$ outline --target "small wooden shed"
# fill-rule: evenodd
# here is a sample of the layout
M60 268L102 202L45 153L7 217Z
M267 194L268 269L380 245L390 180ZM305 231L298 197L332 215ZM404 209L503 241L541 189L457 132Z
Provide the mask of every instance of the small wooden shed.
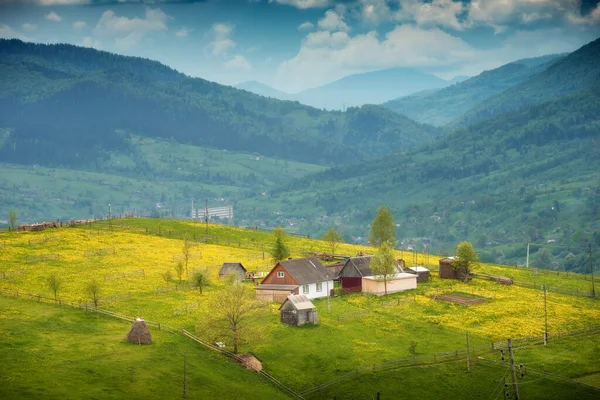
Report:
M446 257L446 258L439 260L439 277L446 279L455 279L459 280L466 281L470 278L469 273L463 270L455 269L452 263L455 259L455 257Z
M219 272L219 279L221 279L227 275L231 273L236 273L239 275L239 279L241 280L245 279L246 275L246 270L242 264L238 262L237 263L233 262L229 262L223 264Z
M306 324L318 324L318 317L316 307L305 295L299 294L297 295L289 295L279 308L280 312L280 322L288 324L298 326Z
M417 283L427 282L429 280L430 276L430 271L426 268L422 266L414 266L405 269L405 272L417 274Z

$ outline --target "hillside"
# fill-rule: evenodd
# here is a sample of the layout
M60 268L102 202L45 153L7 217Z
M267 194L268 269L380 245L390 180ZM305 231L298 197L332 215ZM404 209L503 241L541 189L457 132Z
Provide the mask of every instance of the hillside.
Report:
M465 125L485 119L501 113L519 109L531 105L541 104L547 101L581 91L587 90L600 84L600 38L591 42L554 63L545 70L501 93L482 102L467 113L459 120L460 124Z
M196 78L189 78L156 62L67 45L36 45L14 40L1 40L0 45L0 106L3 110L0 120L0 127L9 129L10 134L4 137L1 153L5 162L58 166L93 167L95 162L111 152L130 154L136 151L130 140L130 135L173 140L182 143L211 148L250 152L313 164L329 165L346 162L349 154L354 159L380 155L429 141L438 133L433 129L414 123L410 132L399 126L386 126L395 121L387 116L388 110L368 108L366 115L377 120L380 132L353 124L362 117L361 109L346 113L322 111L293 102L283 102ZM358 135L360 146L354 145Z
M389 101L383 104L387 108L395 112L408 116L417 121L438 126L445 125L460 117L472 108L490 97L516 85L543 71L564 55L550 55L536 58L519 60L489 71L485 71L477 76L464 80L445 88L417 93Z
M246 81L248 82L243 82L234 86L235 88L243 90L262 96L282 100L294 101L293 95L276 89L269 86L260 82L254 81Z
M394 68L377 71L351 75L322 86L302 91L293 95L293 98L301 103L320 108L331 109L341 109L345 107L360 106L367 104L380 104L392 99L424 90L444 87L452 83L432 75L408 68Z
M367 236L369 224L377 207L384 203L391 208L399 225L398 234L403 246L414 243L450 255L458 241L467 238L481 246L484 260L524 264L526 242L537 243L534 252L543 247L551 240L556 243L532 259L538 267L586 271L587 243L600 244L600 158L600 126L597 119L600 106L600 86L592 90L498 116L456 131L421 149L393 155L351 166L340 166L290 184L269 198L289 215L328 215L343 225L352 225L356 236Z

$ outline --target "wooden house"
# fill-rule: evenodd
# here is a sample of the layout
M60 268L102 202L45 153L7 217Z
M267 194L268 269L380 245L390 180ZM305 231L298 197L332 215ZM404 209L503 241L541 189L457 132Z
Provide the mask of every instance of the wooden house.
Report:
M223 264L219 271L219 279L221 279L227 275L233 273L238 274L240 280L245 279L247 271L241 263L237 262L238 263L230 262L228 263L223 263Z
M414 267L405 268L404 271L409 273L413 273L417 275L417 283L427 282L429 280L430 276L430 271L426 268L422 266L412 266Z
M339 281L339 280L338 276L340 271L341 271L345 264L345 262L338 262L333 264L327 265L325 266L333 280L335 281Z
M290 294L300 294L304 295L309 299L327 297L333 289L333 278L328 271L316 258L290 259L276 263L276 265L256 288L257 298L269 301L285 301Z
M385 293L385 284L379 280L377 276L374 276L370 268L371 256L349 257L338 276L340 278L342 287L342 294L346 294L354 292L368 292L380 295ZM416 288L417 284L417 277L415 274L405 273L399 264L397 267L397 271L393 278L387 284L387 294Z
M439 277L446 279L456 279L460 280L465 281L469 279L469 273L463 270L455 269L452 263L455 259L455 257L447 257L439 260Z
M280 312L280 322L288 324L298 326L306 324L318 324L318 317L316 308L310 300L305 295L299 294L294 295L289 295L279 308Z

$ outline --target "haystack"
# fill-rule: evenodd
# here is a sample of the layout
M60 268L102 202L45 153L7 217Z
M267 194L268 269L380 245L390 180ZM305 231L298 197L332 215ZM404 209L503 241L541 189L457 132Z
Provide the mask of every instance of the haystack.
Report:
M260 361L250 354L239 354L237 357L240 363L248 369L251 369L256 371L260 373L262 369L262 365Z
M127 336L127 340L130 342L140 344L152 344L152 337L146 325L144 320L140 318L137 318L131 328Z

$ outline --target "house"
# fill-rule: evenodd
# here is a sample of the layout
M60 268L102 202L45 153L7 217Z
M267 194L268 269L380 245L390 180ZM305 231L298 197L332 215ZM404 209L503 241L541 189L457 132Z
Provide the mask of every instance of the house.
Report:
M235 273L239 275L239 279L245 279L247 271L241 263L228 262L230 263L223 263L223 264L219 271L219 279L223 278L227 275L231 273Z
M456 279L460 280L465 281L469 279L469 273L463 270L458 270L453 267L452 263L455 259L455 257L446 257L446 258L439 260L439 277L446 279Z
M341 270L345 264L345 262L338 262L333 264L327 265L325 266L327 270L328 270L330 275L334 281L338 281L339 280L338 275Z
M305 295L299 294L294 295L289 295L279 308L280 312L280 322L288 324L298 326L306 324L318 324L318 318L316 308L310 300Z
M340 278L342 286L342 294L357 292L366 292L378 295L384 294L386 285L376 276L374 276L370 268L371 256L349 257L338 276ZM417 287L417 274L405 273L399 263L397 266L397 272L387 284L387 293L392 293L405 290L413 289Z
M290 259L278 262L275 267L271 270L256 289L257 298L269 301L284 301L291 294L303 294L309 299L320 298L329 296L330 292L333 288L333 278L325 267L315 258Z
M417 275L417 283L427 282L429 280L430 276L430 271L426 268L422 266L414 266L409 268L405 268L404 271L409 273L413 273Z

